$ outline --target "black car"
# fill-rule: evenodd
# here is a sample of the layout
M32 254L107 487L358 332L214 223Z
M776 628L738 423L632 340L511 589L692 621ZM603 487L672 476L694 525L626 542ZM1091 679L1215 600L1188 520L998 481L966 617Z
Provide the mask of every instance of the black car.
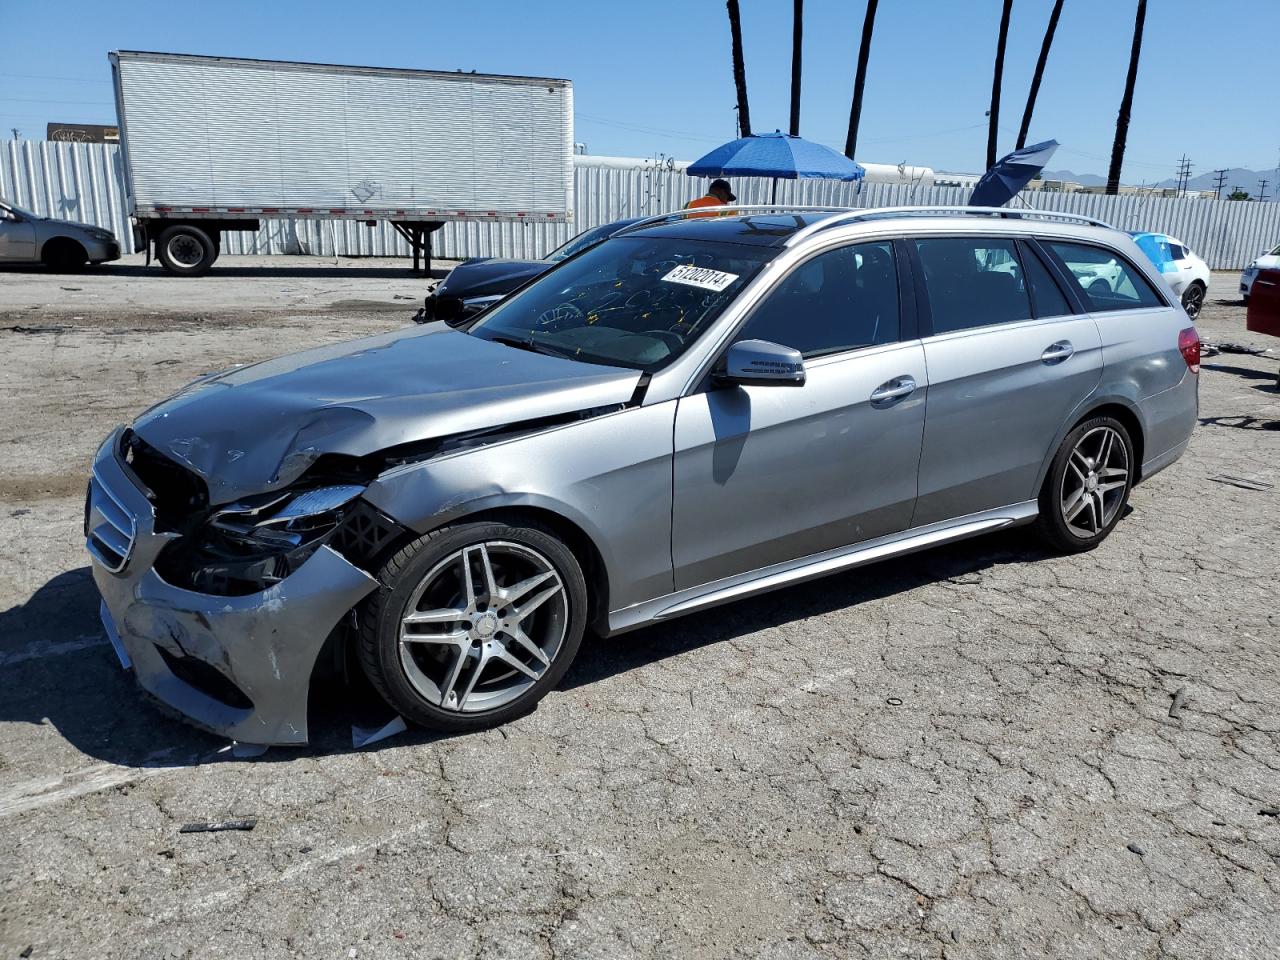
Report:
M613 222L587 230L574 237L541 260L524 260L497 258L472 258L456 266L424 301L424 306L415 316L415 321L420 323L442 320L454 327L460 324L558 263L605 240L620 230L637 222L640 218L631 218Z

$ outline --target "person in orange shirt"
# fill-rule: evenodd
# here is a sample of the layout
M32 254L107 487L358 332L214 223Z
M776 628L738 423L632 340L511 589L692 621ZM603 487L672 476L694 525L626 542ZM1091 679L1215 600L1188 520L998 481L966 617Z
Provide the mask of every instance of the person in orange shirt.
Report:
M731 190L730 184L725 179L715 179L709 186L707 194L686 204L684 209L694 209L706 207L715 207L734 203L737 199ZM717 216L713 213L699 214L696 216Z

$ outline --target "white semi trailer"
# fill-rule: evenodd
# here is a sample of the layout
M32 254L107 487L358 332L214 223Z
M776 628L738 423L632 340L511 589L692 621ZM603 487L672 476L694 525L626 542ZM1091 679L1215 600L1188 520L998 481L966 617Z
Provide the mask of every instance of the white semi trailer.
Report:
M389 221L411 244L416 271L420 253L430 262L430 233L450 220L571 221L573 190L572 86L568 80L283 62L127 51L110 53L135 249L153 253L169 272L192 277L206 273L218 256L223 231L257 231L265 218Z

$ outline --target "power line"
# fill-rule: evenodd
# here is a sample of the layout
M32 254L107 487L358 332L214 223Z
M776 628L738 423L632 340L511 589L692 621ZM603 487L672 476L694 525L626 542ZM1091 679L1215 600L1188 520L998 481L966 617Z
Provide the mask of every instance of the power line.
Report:
M0 101L10 102L50 104L71 105L88 105L107 106L112 105L111 101L99 100L57 100L38 98L0 97Z
M101 84L109 82L108 78L104 77L93 78L51 75L42 75L0 72L0 77L19 79L30 79L63 81L97 83Z

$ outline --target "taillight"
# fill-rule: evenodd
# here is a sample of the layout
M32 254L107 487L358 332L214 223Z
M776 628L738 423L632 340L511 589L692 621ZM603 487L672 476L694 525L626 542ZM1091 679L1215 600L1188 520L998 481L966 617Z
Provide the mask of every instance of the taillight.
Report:
M1195 326L1180 330L1178 341L1179 350L1190 371L1198 374L1200 370L1201 348L1201 342Z

